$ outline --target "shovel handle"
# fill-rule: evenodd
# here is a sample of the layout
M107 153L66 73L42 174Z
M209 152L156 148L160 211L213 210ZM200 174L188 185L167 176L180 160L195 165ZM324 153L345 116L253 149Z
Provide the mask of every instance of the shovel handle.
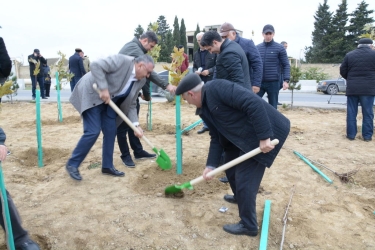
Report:
M219 173L224 171L248 159L260 153L261 153L261 151L259 147L255 149L231 161L211 171L207 174L207 177L212 177ZM192 186L201 182L204 181L203 175L191 181L190 182L190 183ZM276 145L280 142L279 141L278 139L275 139L271 141L271 144L275 146Z
M125 121L130 128L134 131L138 130L125 114L124 114L112 100L110 100L108 104L109 104L114 111ZM154 148L154 147L148 139L143 135L142 138L153 150ZM93 87L100 95L100 90L97 88L97 84L95 83L94 82Z

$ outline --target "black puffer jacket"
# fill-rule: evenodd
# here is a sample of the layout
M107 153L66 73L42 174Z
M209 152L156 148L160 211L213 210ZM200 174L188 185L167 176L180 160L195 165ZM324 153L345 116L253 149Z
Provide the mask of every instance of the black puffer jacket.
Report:
M10 58L6 49L5 42L4 44L3 38L0 37L0 78L4 77L8 77L10 74L12 66L12 62L11 62Z
M341 76L347 80L346 95L375 95L375 51L366 45L364 45L346 54L343 62L340 67L340 72Z

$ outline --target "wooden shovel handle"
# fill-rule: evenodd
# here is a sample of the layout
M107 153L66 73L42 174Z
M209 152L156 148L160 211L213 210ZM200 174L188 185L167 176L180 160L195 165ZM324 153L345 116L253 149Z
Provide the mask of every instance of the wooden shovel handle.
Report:
M109 104L112 108L127 124L130 128L134 131L138 130L125 114L124 114L112 100L111 101L110 99ZM148 139L143 135L142 138L153 150L154 148L154 147ZM94 82L93 87L100 95L100 91L97 87L97 84L95 83Z
M261 151L259 147L255 149L231 161L215 169L207 174L207 177L212 177L219 173L224 171L248 159L260 153L261 153ZM190 182L191 185L194 186L193 185L201 182L204 181L203 175L191 181ZM271 144L275 146L276 145L280 142L279 141L278 139L275 139L271 141Z

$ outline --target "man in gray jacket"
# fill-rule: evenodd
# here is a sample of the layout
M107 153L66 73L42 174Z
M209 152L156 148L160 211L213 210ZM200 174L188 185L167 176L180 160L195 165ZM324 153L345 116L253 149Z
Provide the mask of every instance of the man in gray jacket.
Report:
M76 180L82 180L78 168L96 141L101 131L103 132L102 160L102 173L114 176L124 176L124 173L116 170L113 164L113 159L114 143L116 135L116 120L117 114L108 104L111 99L124 113L133 123L135 126L139 126L136 105L136 101L139 92L145 83L147 77L153 72L154 66L154 61L150 56L145 55L135 58L118 54L91 63L91 71L83 76L74 89L69 100L81 115L83 120L84 133L78 143L66 165L66 168L71 177ZM142 137L143 132L140 127L135 132L137 137ZM96 83L100 92L100 96L92 86Z
M132 168L136 166L131 156L127 140L127 133L129 136L129 142L134 154L135 159L140 159L155 158L156 156L155 154L151 154L144 150L142 145L139 139L132 132L128 133L131 130L129 126L118 117L119 125L117 128L117 140L118 144L121 154L121 158L125 166ZM133 40L125 44L119 52L121 54L129 56L138 57L143 55L154 48L158 42L158 39L156 35L153 31L148 31L139 37L141 38L134 37ZM147 79L145 84L142 89L142 94L141 96L144 100L149 101L151 100L150 87L150 81L164 89L168 90L172 93L174 93L176 87L166 82L158 76L156 72L153 71ZM137 112L139 116L140 105L137 97Z

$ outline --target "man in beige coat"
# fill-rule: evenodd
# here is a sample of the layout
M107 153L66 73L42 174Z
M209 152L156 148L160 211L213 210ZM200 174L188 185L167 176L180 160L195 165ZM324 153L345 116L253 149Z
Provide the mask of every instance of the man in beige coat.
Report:
M87 155L97 139L101 131L103 132L102 159L102 173L119 177L124 176L124 172L117 171L113 164L113 157L114 145L116 134L116 120L117 114L108 104L111 99L125 114L133 123L136 127L139 125L136 107L136 101L139 91L145 83L146 79L154 69L154 61L149 55L145 55L135 58L119 54L92 62L90 72L84 75L75 87L69 100L82 116L84 133L78 143L66 165L66 169L72 178L76 180L82 180L78 168ZM143 133L142 129L138 127L139 131L135 132L137 137L142 137ZM93 83L97 83L100 94L93 88Z

